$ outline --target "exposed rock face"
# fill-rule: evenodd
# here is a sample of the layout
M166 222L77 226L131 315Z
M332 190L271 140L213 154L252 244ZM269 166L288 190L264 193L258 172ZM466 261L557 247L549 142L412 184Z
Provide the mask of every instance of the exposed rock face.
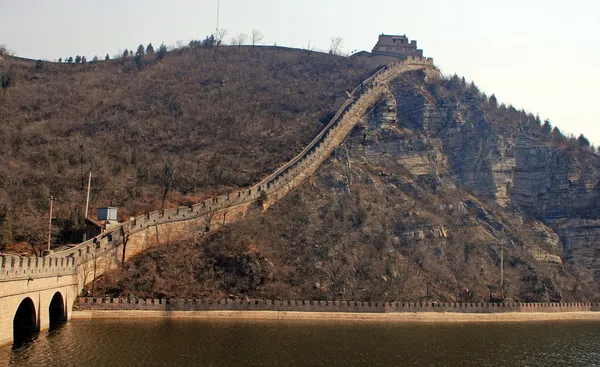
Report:
M403 80L397 83L394 90L396 106L391 106L389 95L369 117L360 147L368 161L373 164L382 165L394 162L402 167L415 178L426 177L433 182L456 182L461 187L468 188L480 198L494 201L500 206L519 211L531 219L537 219L547 225L539 236L545 237L549 246L560 250L562 259L541 249L533 251L535 257L558 265L564 260L596 271L596 278L600 279L600 178L600 160L598 156L577 147L558 146L547 134L541 133L539 128L521 121L520 112L504 109L505 114L520 116L514 121L495 121L504 119L501 114L494 115L485 101L463 91L455 95L447 95L417 79Z

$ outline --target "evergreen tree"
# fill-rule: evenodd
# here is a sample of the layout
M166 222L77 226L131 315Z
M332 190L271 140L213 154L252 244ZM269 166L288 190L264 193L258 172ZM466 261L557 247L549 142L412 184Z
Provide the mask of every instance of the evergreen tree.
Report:
M82 57L79 55L78 54L75 58L75 63L78 64L82 61Z
M104 60L106 61L110 60L110 57L108 53L107 53Z
M129 52L128 49L126 49L124 50L122 55L123 59L127 58L129 56Z
M152 43L149 43L146 48L146 54L148 55L150 55L154 54L154 49L152 45Z
M58 61L58 63L62 63L62 58L59 58Z
M210 34L212 35L206 37L202 42L202 47L206 49L212 49L216 44L216 40L213 34Z
M87 60L85 56L82 56L81 61L82 65L85 64Z
M548 135L551 133L552 129L552 127L550 122L547 118L544 122L544 123L542 126L542 132L544 135Z
M477 87L473 81L472 81L469 88L472 93L476 96L479 95L480 92L478 87ZM463 79L464 81L464 78Z
M143 45L141 44L140 44L137 49L134 60L138 68L142 68L144 64L145 50Z
M73 61L73 57L69 57L67 61L70 65Z
M554 141L560 142L566 140L566 138L558 128L558 127L555 126L552 131L552 137Z
M15 84L15 78L13 73L9 71L7 74L3 74L0 78L0 85L2 89L6 89L14 86Z
M163 42L159 47L157 53L157 57L160 61L161 60L166 56L167 48L164 44Z
M489 99L489 106L494 109L497 108L497 100L494 94L492 94Z
M590 142L582 133L578 138L577 140L580 147L585 148L590 147Z

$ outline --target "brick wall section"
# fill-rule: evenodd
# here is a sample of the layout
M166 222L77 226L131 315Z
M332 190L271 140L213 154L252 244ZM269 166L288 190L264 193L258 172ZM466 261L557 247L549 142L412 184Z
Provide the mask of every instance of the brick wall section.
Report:
M77 271L77 267L75 263L75 259L71 257L23 257L16 255L0 255L0 280L10 279L11 280L28 279L38 277L60 275L74 275Z
M600 303L500 303L446 303L424 302L419 303L407 302L366 302L344 301L308 301L290 300L286 301L274 300L237 300L223 299L219 300L209 299L135 299L113 298L92 298L80 297L76 303L80 310L141 310L164 311L278 311L311 312L387 313L396 312L442 312L467 313L538 312L548 313L557 312L600 312Z

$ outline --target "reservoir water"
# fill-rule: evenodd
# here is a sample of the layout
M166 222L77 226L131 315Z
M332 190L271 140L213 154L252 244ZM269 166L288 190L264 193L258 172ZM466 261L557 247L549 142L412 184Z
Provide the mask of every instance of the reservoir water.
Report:
M0 365L19 366L299 366L600 366L600 322L584 321L523 323L439 324L384 323L378 322L294 321L237 321L185 319L96 319L92 320L73 320L53 331L43 331L32 341L18 347L0 347Z

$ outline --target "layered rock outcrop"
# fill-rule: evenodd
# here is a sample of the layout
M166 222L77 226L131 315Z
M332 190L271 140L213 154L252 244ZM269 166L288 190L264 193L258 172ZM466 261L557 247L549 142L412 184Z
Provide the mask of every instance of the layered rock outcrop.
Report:
M388 95L369 117L360 147L368 161L377 164L394 161L416 178L427 176L431 182L445 181L466 188L480 198L494 202L499 206L518 211L528 218L538 220L545 224L545 235L555 248L560 247L561 259L540 249L534 251L537 258L556 263L564 261L596 271L596 277L600 279L600 208L600 158L588 150L557 143L550 138L550 134L522 120L523 113L504 107L502 112L488 105L487 100L469 92L465 85L454 94L423 81L419 75L412 75L411 79L405 78L394 85L395 107ZM520 118L507 121L506 116L511 114Z

